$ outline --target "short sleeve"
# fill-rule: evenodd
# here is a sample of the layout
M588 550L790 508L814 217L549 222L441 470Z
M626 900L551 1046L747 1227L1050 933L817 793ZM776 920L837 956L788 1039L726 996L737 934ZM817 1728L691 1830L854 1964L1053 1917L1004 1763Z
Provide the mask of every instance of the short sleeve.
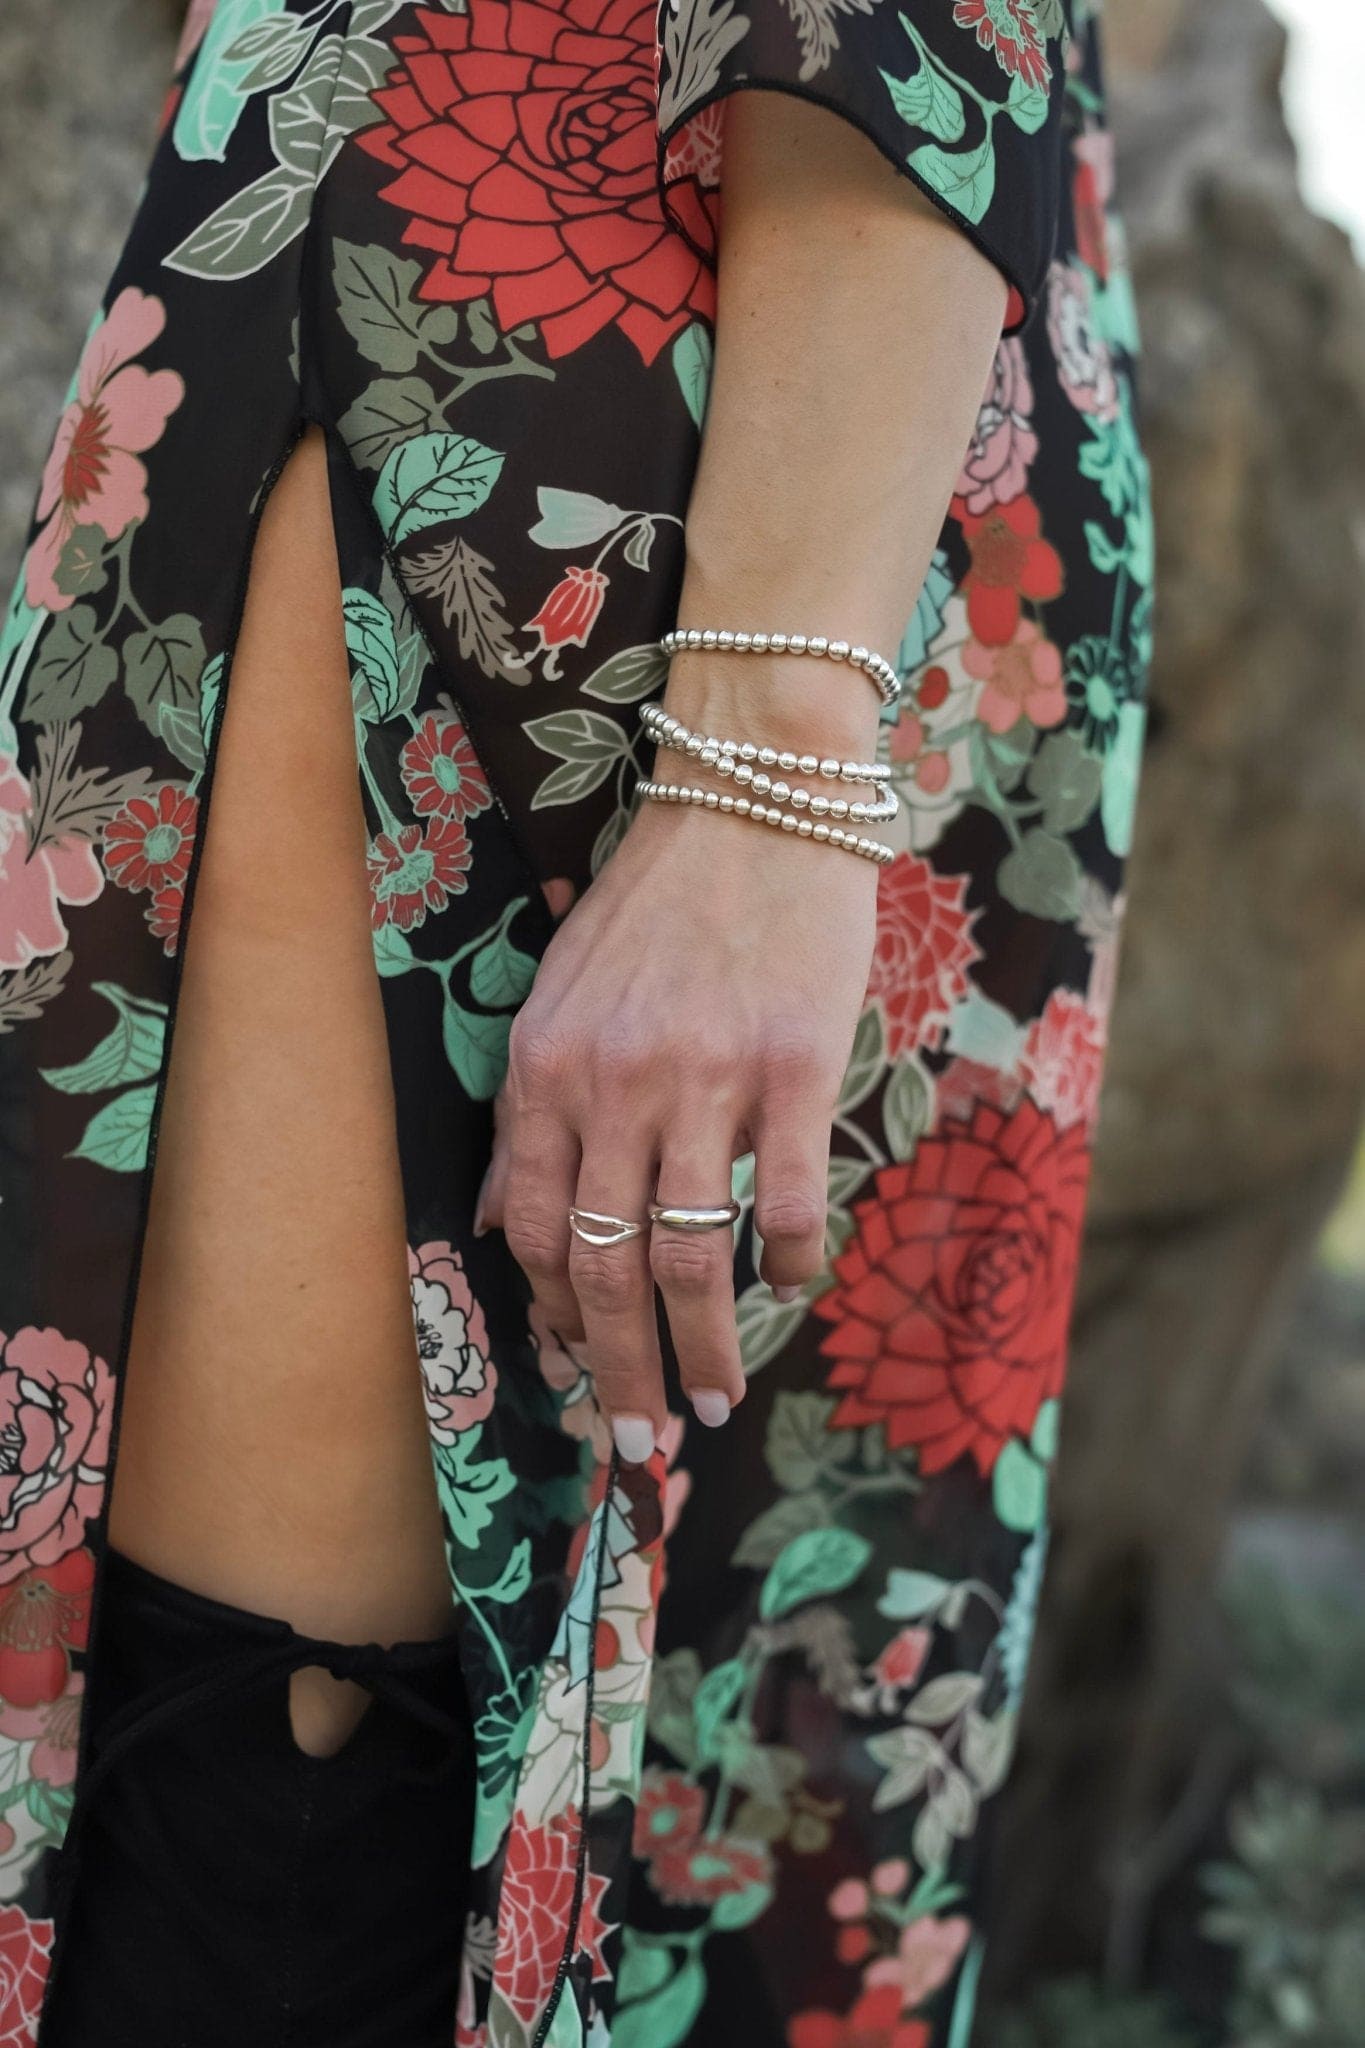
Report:
M1069 41L1068 0L783 0L661 0L659 31L659 173L670 217L704 256L713 252L725 96L746 86L784 90L830 108L853 123L998 265L1010 286L1005 332L1022 328L1037 299L1050 262L1058 208L1061 106Z

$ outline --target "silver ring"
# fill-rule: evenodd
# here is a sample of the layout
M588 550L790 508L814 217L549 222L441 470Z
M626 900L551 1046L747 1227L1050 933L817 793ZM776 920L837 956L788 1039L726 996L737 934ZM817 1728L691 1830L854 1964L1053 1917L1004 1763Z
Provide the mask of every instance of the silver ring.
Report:
M741 1213L740 1204L732 1201L724 1205L691 1207L662 1205L652 1201L649 1207L650 1222L664 1228L681 1232L700 1233L732 1226Z
M643 1223L591 1211L574 1206L568 1211L571 1227L575 1235L588 1244L599 1247L619 1244L642 1235L646 1227Z

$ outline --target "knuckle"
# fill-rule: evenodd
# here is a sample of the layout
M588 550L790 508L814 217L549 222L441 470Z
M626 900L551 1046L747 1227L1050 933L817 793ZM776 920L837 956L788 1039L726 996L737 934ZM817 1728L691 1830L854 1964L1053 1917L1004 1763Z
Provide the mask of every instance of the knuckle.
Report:
M622 1257L623 1246L597 1247L575 1238L569 1253L569 1275L575 1292L583 1302L601 1312L624 1311L637 1307L646 1291L637 1260L628 1254Z
M780 1093L809 1092L824 1081L826 1064L820 1045L812 1034L798 1030L790 1030L769 1040L761 1055L764 1078L769 1088Z
M657 1049L647 1040L630 1029L625 1027L601 1032L590 1047L589 1063L595 1082L617 1094L634 1092L652 1069Z
M760 1234L767 1244L800 1246L823 1235L827 1214L827 1205L823 1195L810 1188L787 1187L757 1198L755 1220Z
M511 1090L519 1100L542 1097L558 1098L563 1091L563 1083L572 1066L571 1054L564 1037L531 1018L523 1010L513 1022L508 1045L508 1079Z
M564 1263L564 1222L546 1209L521 1206L509 1200L505 1229L507 1243L515 1259L528 1273L541 1274L559 1269Z
M710 1237L721 1237L721 1233L709 1234L707 1238L689 1238L660 1230L655 1232L651 1243L650 1260L654 1278L666 1293L695 1294L711 1291L729 1278L732 1262L729 1235L725 1232L723 1244L711 1242Z

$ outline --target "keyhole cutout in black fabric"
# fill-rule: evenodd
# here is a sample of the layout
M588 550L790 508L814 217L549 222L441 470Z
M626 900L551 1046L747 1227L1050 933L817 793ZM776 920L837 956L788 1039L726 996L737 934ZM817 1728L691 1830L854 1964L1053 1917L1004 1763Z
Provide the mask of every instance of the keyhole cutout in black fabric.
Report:
M289 1689L289 1717L295 1743L304 1754L319 1759L335 1757L350 1743L373 1700L368 1690L353 1679L337 1679L322 1666L306 1666L291 1674Z

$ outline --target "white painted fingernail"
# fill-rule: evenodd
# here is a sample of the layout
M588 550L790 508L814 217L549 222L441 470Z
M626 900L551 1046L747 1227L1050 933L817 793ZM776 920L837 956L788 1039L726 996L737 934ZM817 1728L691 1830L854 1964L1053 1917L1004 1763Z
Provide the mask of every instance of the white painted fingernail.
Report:
M653 1455L655 1448L655 1432L652 1423L645 1417L630 1415L617 1415L612 1421L612 1432L617 1447L623 1459L632 1464L644 1464Z
M698 1390L691 1395L692 1404L699 1420L708 1428L719 1428L725 1424L731 1414L731 1403L723 1393L713 1390Z
M800 1298L803 1291L801 1287L796 1285L784 1285L782 1286L774 1286L772 1290L774 1297L778 1302L785 1304L790 1303Z

